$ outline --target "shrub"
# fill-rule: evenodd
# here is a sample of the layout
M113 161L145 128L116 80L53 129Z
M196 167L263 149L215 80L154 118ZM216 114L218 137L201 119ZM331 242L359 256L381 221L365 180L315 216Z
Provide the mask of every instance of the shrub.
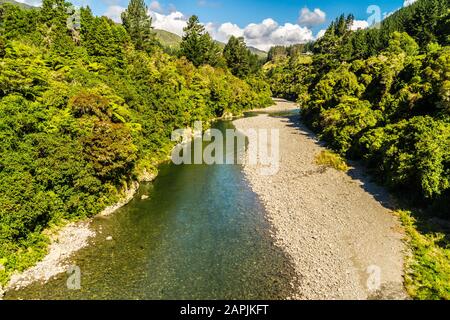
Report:
M320 165L321 166L333 168L339 171L348 172L349 168L344 159L337 154L330 151L323 151L317 155L315 160L316 164Z

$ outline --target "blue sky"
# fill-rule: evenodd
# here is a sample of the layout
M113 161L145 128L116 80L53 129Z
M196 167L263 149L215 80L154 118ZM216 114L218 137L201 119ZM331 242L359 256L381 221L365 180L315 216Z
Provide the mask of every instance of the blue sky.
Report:
M225 41L232 35L244 37L249 44L267 51L270 46L280 44L286 45L313 40L322 34L331 21L343 13L353 13L358 21L355 25L355 29L367 27L366 22L371 14L367 14L367 8L374 4L378 7L382 17L384 13L390 13L415 0L360 0L356 1L346 0L339 1L315 0L176 0L145 0L151 11L155 28L164 29L182 35L182 30L188 17L194 14L198 15L212 36L218 40ZM72 0L75 5L89 5L96 15L106 15L116 21L120 22L120 14L128 4L128 0ZM41 0L18 0L18 1L36 5Z

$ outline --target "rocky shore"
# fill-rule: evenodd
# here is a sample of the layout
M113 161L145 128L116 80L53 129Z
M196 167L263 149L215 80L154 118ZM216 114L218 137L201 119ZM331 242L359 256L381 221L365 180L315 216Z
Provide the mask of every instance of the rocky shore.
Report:
M77 223L71 223L63 228L52 237L52 242L49 248L49 252L41 262L22 273L13 275L10 280L6 290L17 290L25 287L36 281L45 283L46 282L58 274L66 272L69 266L69 259L72 254L85 247L89 244L89 239L96 234L89 228L90 220Z
M401 226L390 209L390 199L385 190L370 182L360 169L354 168L348 174L316 165L314 157L324 149L311 133L300 122L299 116L278 116L279 112L290 111L297 109L295 104L281 100L276 100L276 105L265 110L268 113L278 113L275 117L265 114L239 119L233 122L237 129L243 131L250 129L278 129L280 133L280 171L273 176L263 176L258 165L244 165L244 172L250 184L265 206L268 217L275 230L276 242L291 258L299 278L293 299L406 299L403 283L404 246L402 238Z

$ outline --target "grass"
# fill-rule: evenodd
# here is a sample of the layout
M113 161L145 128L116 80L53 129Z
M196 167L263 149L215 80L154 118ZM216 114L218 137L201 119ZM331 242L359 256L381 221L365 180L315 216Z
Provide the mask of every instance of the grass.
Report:
M410 296L415 299L422 300L450 300L450 249L448 241L445 234L426 231L421 231L424 227L419 225L416 219L412 217L410 212L406 211L396 211L405 229L407 236L407 240L412 252L412 254L407 258L405 270L405 286Z
M335 169L341 171L346 172L349 170L349 166L348 166L343 158L337 154L333 152L326 150L327 151L323 151L316 156L316 164L326 167L334 168Z

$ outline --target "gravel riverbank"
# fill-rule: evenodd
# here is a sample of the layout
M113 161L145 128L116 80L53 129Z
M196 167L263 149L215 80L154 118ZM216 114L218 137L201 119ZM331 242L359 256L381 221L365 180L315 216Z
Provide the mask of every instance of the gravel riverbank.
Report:
M299 121L299 116L289 116L273 117L266 114L234 120L236 128L244 132L249 129L280 129L280 171L272 176L261 176L258 166L244 165L244 172L252 187L264 204L269 218L275 230L276 243L287 252L293 261L299 280L294 299L407 299L403 284L404 245L402 239L401 226L390 210L390 197L383 189L373 183L357 168L353 168L348 174L331 169L324 169L315 164L315 156L325 149ZM264 112L275 113L296 110L295 104L281 100L276 100L276 105L265 110Z
M0 300L4 293L8 291L19 290L35 282L40 282L45 283L59 274L67 272L70 266L70 257L76 252L89 245L90 239L96 235L90 226L92 219L87 219L83 221L75 223L70 223L59 230L51 236L51 243L49 247L48 252L44 259L34 266L21 273L13 274L7 286L4 290L0 287ZM122 199L117 203L103 210L98 216L106 216L110 215L131 201L139 188L139 182L133 182L128 189L124 191ZM144 181L152 181L156 176L148 174L148 178Z

